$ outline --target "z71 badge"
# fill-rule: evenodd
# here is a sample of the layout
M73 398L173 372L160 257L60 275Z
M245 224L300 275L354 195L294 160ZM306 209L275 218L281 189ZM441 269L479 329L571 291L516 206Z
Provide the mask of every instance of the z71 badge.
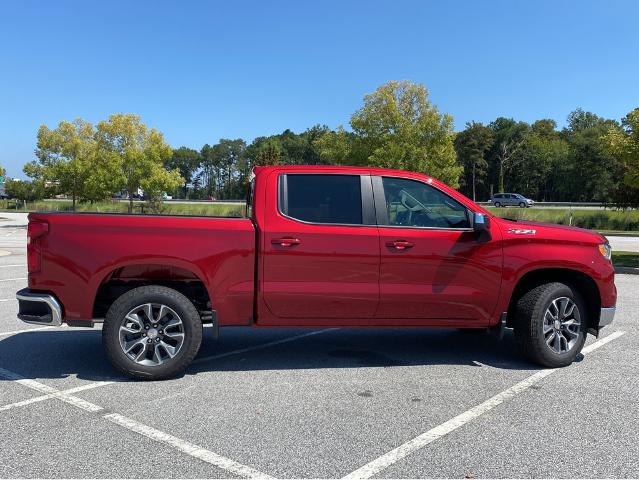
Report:
M531 229L512 228L508 230L508 233L512 234L521 235L535 235L537 230Z
M512 233L516 235L533 235L538 232L536 231L538 230L533 230L529 228L509 228L507 233Z

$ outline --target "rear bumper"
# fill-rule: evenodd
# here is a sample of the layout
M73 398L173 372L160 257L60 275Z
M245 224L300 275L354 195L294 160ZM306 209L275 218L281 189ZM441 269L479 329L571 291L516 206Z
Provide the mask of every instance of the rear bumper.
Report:
M601 308L600 312L599 323L598 327L600 328L612 324L616 311L616 307L614 306L610 307Z
M62 309L60 304L54 296L49 294L33 292L29 288L18 291L16 294L19 304L18 318L27 323L50 326L61 326L62 322Z

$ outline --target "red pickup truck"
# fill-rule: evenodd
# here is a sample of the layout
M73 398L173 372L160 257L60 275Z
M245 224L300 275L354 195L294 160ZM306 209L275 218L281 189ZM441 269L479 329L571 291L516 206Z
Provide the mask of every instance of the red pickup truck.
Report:
M133 377L145 379L171 378L184 370L199 351L203 325L273 327L435 327L489 329L499 334L511 327L524 355L546 367L570 365L583 346L588 332L596 335L614 319L616 296L610 247L605 237L591 231L555 225L500 219L435 179L418 173L370 168L319 166L255 167L251 180L245 218L228 218L103 214L34 213L28 217L28 288L18 292L19 318L26 322L47 325L89 326L103 320L103 345L114 366Z

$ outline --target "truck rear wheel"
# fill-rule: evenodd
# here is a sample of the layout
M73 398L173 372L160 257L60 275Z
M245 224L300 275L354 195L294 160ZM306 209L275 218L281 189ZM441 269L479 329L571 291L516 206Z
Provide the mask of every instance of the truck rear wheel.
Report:
M131 290L119 297L110 307L105 318L102 336L104 348L111 363L120 371L134 378L146 380L159 380L174 377L185 370L199 351L202 338L202 324L198 312L192 303L181 293L163 286L143 286Z
M518 300L514 328L515 337L523 354L540 365L553 368L566 366L572 363L582 349L586 339L587 327L587 311L585 303L577 290L569 285L557 282L538 285L529 291Z

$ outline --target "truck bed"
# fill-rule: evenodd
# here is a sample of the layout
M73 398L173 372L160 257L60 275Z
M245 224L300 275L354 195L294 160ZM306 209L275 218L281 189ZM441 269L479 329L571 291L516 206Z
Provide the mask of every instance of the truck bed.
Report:
M151 275L159 282L184 282L202 287L207 291L212 307L226 324L249 324L253 315L255 248L255 230L251 220L242 218L167 216L112 214L31 213L28 220L48 222L49 234L39 239L42 256L41 270L29 276L29 288L35 291L54 293L64 307L63 319L73 322L89 321L102 313L94 300L101 286L108 282L133 282L138 275Z

